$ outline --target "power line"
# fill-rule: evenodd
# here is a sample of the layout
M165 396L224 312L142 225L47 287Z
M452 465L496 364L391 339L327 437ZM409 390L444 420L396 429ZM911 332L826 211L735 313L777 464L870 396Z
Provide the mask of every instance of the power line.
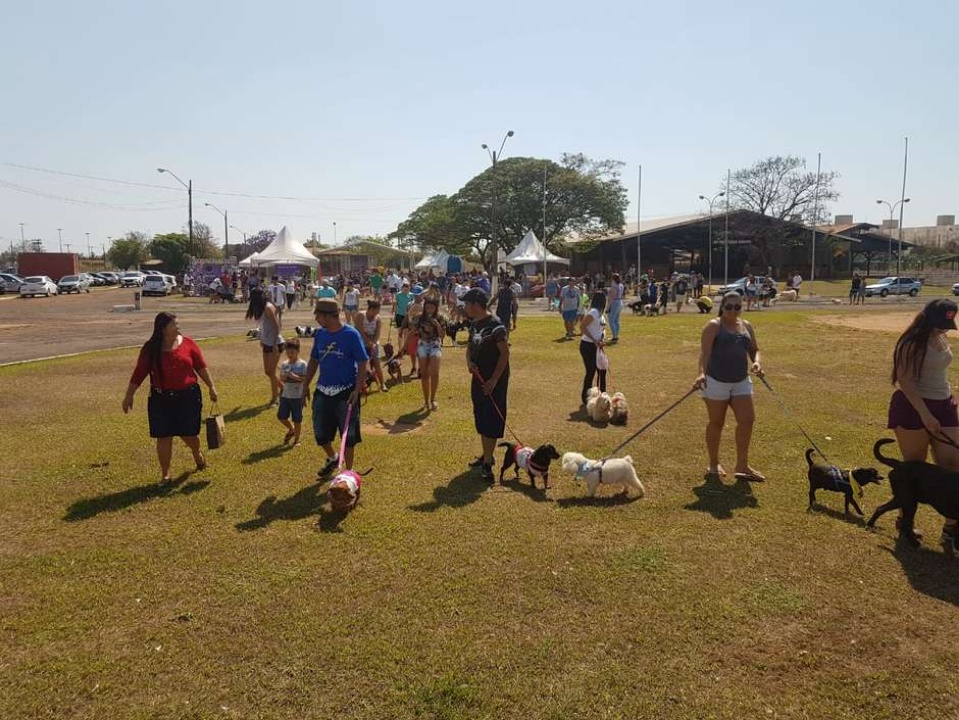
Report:
M390 201L403 202L425 200L425 197L313 197L277 196L226 191L206 190L195 187L194 192L212 195L258 199L304 202L386 202ZM116 179L37 167L7 162L2 162L3 166L24 170L62 176L141 187L171 191L182 192L179 188L169 186Z

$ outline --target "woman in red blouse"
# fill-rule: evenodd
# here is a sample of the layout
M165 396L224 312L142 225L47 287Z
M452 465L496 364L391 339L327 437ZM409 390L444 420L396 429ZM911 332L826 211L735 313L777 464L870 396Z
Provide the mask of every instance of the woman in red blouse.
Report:
M198 375L208 387L211 401L216 403L218 396L201 351L192 339L180 335L176 315L162 311L155 317L153 332L150 338L142 347L122 405L125 414L132 408L134 395L144 378L150 376L150 394L148 400L149 435L157 441L157 453L162 475L161 482L169 481L174 436L179 436L191 450L198 470L204 469L207 463L198 443L202 408L202 398L197 379Z

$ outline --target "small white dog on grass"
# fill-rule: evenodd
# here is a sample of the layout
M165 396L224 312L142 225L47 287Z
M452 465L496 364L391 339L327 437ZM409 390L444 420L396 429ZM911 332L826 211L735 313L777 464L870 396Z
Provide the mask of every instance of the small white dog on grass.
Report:
M608 423L612 416L612 402L611 397L607 392L602 392L596 387L592 387L588 390L586 407L587 415L595 422L603 422Z
M637 492L639 499L645 495L645 489L636 474L631 456L627 456L623 458L610 458L602 460L592 460L579 453L567 452L562 457L561 461L563 469L568 472L573 472L577 479L583 478L587 484L587 491L588 497L594 497L600 484L617 484L623 486L622 495L628 495L631 488Z

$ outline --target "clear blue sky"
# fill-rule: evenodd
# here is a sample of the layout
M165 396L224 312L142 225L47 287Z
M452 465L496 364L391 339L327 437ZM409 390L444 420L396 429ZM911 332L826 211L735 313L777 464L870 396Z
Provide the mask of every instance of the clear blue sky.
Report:
M900 197L904 136L911 138L906 226L934 224L936 214L958 213L957 168L959 3L941 1L811 0L803 4L752 0L733 2L620 0L458 3L430 1L302 2L172 0L162 3L51 0L43 3L4 2L4 39L0 46L0 244L18 238L23 221L27 238L40 237L55 251L58 226L74 250L85 249L87 231L96 246L129 230L173 232L186 226L185 193L160 165L194 182L194 214L222 239L222 220L204 201L229 211L231 223L250 233L287 224L299 238L318 231L325 242L355 234L387 234L429 195L454 192L489 163L481 142L497 146L508 129L516 131L504 153L557 159L565 151L621 160L635 220L638 165L643 164L643 216L695 213L701 209L698 194L714 192L727 173L767 155L791 153L840 173L841 201L831 209L877 223L886 215L874 199ZM25 170L14 164L159 186L140 187ZM271 200L211 193L297 197L305 200Z

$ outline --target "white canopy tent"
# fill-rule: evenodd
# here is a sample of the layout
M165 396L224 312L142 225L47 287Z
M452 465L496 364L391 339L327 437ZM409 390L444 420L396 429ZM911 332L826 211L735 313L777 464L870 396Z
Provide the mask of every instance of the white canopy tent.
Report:
M239 261L238 266L242 268L250 268L254 267L258 265L259 252L255 252L243 260Z
M445 273L447 269L447 262L450 256L445 250L440 250L432 254L428 254L413 266L417 269L422 269L439 268Z
M514 266L530 264L555 263L569 266L570 261L554 254L547 250L543 244L538 240L531 229L512 252L502 262Z
M289 264L307 265L313 268L318 266L319 260L300 242L294 240L288 228L284 226L276 237L254 260L255 265L259 267L264 265Z

